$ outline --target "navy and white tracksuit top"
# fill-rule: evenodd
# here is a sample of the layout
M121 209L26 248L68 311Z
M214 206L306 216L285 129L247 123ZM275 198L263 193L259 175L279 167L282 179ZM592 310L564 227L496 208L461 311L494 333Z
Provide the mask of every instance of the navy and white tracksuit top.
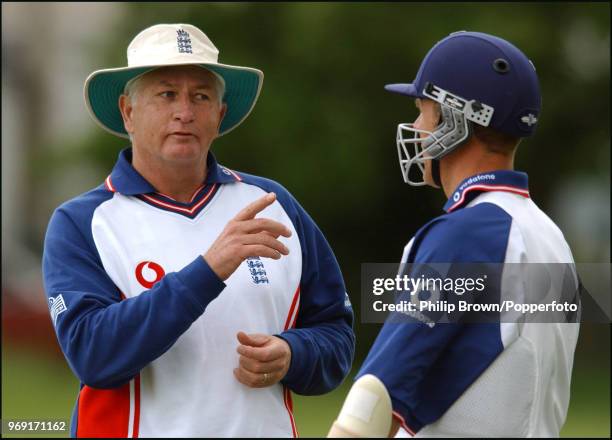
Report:
M441 323L431 326L423 322L397 324L386 322L357 375L374 374L384 383L391 396L394 414L403 427L397 436L438 437L507 437L558 436L566 417L569 402L571 374L579 327L579 323ZM521 172L502 170L472 176L464 180L450 196L444 208L447 213L430 221L419 230L404 249L402 263L573 263L572 253L560 230L530 198L527 175ZM511 279L502 275L498 288L502 295L515 289L524 289L524 279Z
M270 180L230 170L218 164L211 152L208 156L208 176L189 203L180 203L158 192L131 166L131 149L122 150L113 171L102 185L61 205L52 215L45 239L43 262L44 283L57 336L65 357L82 384L72 416L71 436L146 437L296 437L290 391L307 395L323 394L337 387L349 372L354 354L353 312L335 256L317 225L285 188ZM225 282L220 281L202 257L227 223L245 206L273 190L278 199L258 215L284 223L292 232L291 238L279 237L291 253L278 260L263 258L247 258ZM238 362L236 332L275 334L286 340L292 349L292 360L286 377L278 384L258 390L239 383L232 373Z

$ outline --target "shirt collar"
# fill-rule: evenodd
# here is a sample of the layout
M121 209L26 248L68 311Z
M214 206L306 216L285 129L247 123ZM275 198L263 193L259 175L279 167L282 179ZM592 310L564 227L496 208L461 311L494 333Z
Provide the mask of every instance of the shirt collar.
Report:
M129 147L122 150L119 154L118 159L109 177L106 182L107 186L120 193L128 196L140 194L155 193L156 189L136 170L132 167L132 148ZM231 170L217 163L213 153L209 151L207 158L207 175L204 184L223 183L230 183L242 180L238 174Z
M498 170L471 176L462 181L451 195L444 206L445 212L450 212L464 207L477 196L483 192L490 191L498 191L509 192L521 195L529 198L528 179L527 173L509 170Z

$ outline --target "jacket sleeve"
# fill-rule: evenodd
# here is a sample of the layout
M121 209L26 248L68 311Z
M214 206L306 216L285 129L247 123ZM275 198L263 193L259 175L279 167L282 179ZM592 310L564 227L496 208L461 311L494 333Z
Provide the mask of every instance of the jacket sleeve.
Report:
M114 388L126 383L148 364L166 352L204 311L209 303L222 291L225 285L210 268L200 255L180 271L167 274L149 290L135 297L122 300L122 294L106 273L103 267L90 232L83 226L83 222L74 219L67 210L61 207L53 213L45 238L43 261L43 276L46 294L51 306L51 315L60 346L71 368L82 383L95 388Z
M353 331L353 312L338 263L329 245L319 228L301 206L291 197L290 202L293 206L288 209L300 238L303 257L302 275L300 285L300 304L295 328L284 331L279 336L287 341L291 348L292 356L290 367L282 382L296 393L306 395L317 395L331 391L339 385L349 372L353 361L355 346L355 337Z

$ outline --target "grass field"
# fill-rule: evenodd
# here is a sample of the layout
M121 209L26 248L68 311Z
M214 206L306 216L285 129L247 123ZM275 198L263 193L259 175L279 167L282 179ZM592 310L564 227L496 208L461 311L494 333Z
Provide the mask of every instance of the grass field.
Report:
M78 389L78 383L65 363L27 350L3 347L2 356L2 419L69 419ZM566 424L562 432L563 437L610 437L610 378L609 365L596 367L588 362L577 360L574 370L572 389L572 398ZM340 408L352 381L347 380L340 388L327 395L314 397L303 397L294 395L294 410L300 437L320 437L325 436ZM21 436L3 433L3 437L19 437ZM67 433L60 436L66 437Z

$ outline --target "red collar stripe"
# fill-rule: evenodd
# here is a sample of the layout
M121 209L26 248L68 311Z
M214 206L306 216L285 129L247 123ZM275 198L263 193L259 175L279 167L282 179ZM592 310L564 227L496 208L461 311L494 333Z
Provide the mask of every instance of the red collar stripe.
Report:
M203 185L197 189L192 196L189 202L190 203L194 202L193 201L199 193L205 186L206 185Z
M112 184L111 177L109 174L108 176L105 180L105 185L108 190L114 193L116 190L113 186Z
M498 191L509 192L521 195L524 197L529 198L529 190L517 187L501 185L488 185L482 184L480 185L473 185L467 188L462 192L461 197L458 201L453 204L447 211L450 212L462 204L464 201L467 193L474 190L489 191Z
M206 185L203 185L196 189L188 203L192 203L193 201L199 193L205 186ZM167 195L160 192L156 193L171 200L175 201L173 198Z
M211 188L201 201L191 208L186 208L174 205L164 202L158 200L149 195L143 194L142 197L154 204L160 206L176 211L182 212L191 215L207 201L216 189L217 184L213 184Z
M225 168L238 180L236 181L242 181L242 178L236 173L230 169L229 168Z

